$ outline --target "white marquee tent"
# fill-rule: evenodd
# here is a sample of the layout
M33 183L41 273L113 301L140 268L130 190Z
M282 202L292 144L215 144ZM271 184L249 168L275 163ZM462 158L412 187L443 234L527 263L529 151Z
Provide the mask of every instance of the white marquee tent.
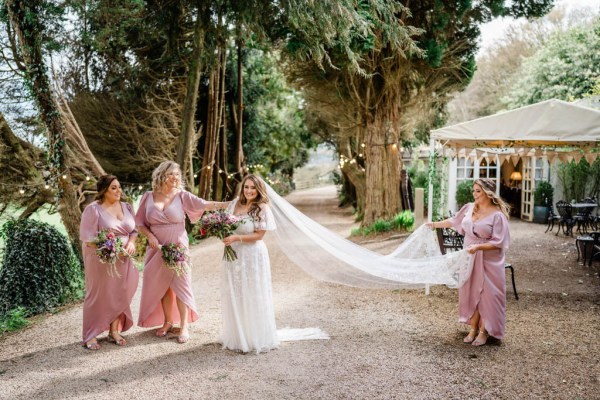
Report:
M591 164L600 154L600 111L564 101L553 99L520 108L438 129L431 132L430 150L452 157L460 156L487 157L488 153L497 154L501 163L508 158L514 161L515 157L546 156L550 164L556 157L563 161L580 161L584 156ZM432 204L433 190L429 189L429 204ZM429 220L432 216L432 208L429 206Z

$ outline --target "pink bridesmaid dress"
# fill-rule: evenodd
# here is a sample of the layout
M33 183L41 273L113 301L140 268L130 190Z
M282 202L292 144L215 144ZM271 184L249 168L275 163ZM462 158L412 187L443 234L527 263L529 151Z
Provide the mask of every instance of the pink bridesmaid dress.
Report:
M100 263L94 248L83 245L86 292L83 309L83 343L90 341L104 331L109 331L111 322L119 317L119 331L126 331L133 325L133 321L130 304L138 285L139 274L130 257L120 256L116 266L119 276L109 276L108 271L109 265ZM104 228L112 230L116 235L122 239L125 246L131 240L135 241L138 234L136 229L135 218L132 206L127 203L121 202L124 217L121 221L107 211L96 201L88 205L83 212L80 227L80 240L85 243L93 241L97 236L99 231Z
M494 245L496 249L476 252L471 276L459 290L459 321L468 324L475 310L479 309L480 316L484 319L485 328L488 334L498 339L503 339L505 330L506 305L505 253L509 245L510 237L508 219L501 211L497 211L477 221L473 221L472 217L473 203L468 203L450 220L455 229L464 236L464 248L474 244L488 243Z
M161 303L162 298L171 286L176 296L188 306L188 322L194 322L199 318L192 288L191 271L184 275L178 277L172 270L165 268L160 249L154 249L148 246L146 252L140 310L138 325L142 327L151 327L163 325L165 318ZM185 215L187 215L194 224L202 215L208 202L186 191L181 191L163 211L155 206L152 192L146 192L142 198L136 216L136 226L144 226L154 234L161 245L171 243L178 243L184 245L189 251L189 243L187 233L185 229ZM176 300L173 298L170 306L174 321L167 321L176 324L180 323Z

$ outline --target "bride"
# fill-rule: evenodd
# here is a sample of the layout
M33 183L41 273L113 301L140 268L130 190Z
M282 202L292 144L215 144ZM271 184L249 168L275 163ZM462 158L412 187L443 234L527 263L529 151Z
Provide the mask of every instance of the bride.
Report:
M232 235L223 239L224 245L231 245L237 253L237 259L231 262L224 261L221 290L222 304L222 331L220 340L224 348L238 351L259 353L279 347L272 300L271 276L269 256L266 246L262 239L267 230L275 230L274 217L268 205L269 201L264 183L254 175L248 175L242 180L240 195L230 205L228 211L241 219L241 223Z
M371 251L337 235L300 212L279 195L261 179L254 175L248 175L243 179L239 196L229 205L229 212L241 217L243 221L233 234L223 239L224 245L232 245L239 258L232 262L225 262L222 274L222 327L221 342L224 348L245 352L262 352L277 348L280 341L320 339L328 339L329 335L317 328L291 329L276 330L272 299L270 264L267 249L262 239L267 230L274 230L280 249L293 263L318 280L361 288L425 288L431 285L444 285L455 288L460 287L469 279L473 266L473 259L466 250L441 254L434 232L424 224L418 228L391 254L384 255ZM275 221L278 227L275 231Z

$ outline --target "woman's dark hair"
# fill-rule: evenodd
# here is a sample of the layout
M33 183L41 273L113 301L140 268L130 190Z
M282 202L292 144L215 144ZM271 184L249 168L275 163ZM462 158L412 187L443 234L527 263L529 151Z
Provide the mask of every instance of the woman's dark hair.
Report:
M105 174L107 175L100 176L97 181L96 185L97 193L94 200L98 200L101 204L103 202L105 194L110 187L110 186L113 181L118 179L117 177L111 174Z

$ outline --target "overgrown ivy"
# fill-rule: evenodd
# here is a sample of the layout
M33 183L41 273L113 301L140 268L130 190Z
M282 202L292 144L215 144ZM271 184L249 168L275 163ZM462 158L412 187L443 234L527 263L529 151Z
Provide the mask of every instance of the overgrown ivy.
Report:
M83 296L84 284L82 269L68 239L55 228L49 224L33 220L9 220L0 229L0 236L5 242L0 270L0 316L4 316L22 307L26 316L47 311L51 311L56 307Z

